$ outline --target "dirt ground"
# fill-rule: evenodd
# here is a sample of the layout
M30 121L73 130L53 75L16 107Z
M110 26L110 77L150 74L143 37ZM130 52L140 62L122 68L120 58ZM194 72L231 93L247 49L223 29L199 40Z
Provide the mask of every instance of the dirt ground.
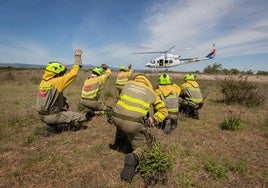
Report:
M114 142L115 126L108 123L105 115L96 116L90 121L86 123L87 129L74 132L69 131L58 134L47 134L44 128L45 124L39 120L36 110L36 97L39 84L44 70L26 70L24 71L14 71L0 72L1 83L0 100L0 188L9 187L101 187L105 188L109 187L116 188L130 187L134 188L148 187L139 173L135 175L132 183L128 184L121 181L120 174L124 161L124 154L110 149L109 145ZM169 135L165 135L162 130L154 128L148 130L160 141L173 157L174 167L165 185L158 184L154 187L198 187L202 188L213 187L219 188L226 187L261 188L268 187L268 162L267 158L268 150L268 119L267 115L268 105L257 108L249 108L237 105L229 105L217 102L220 96L217 88L219 83L217 80L223 79L227 76L217 75L195 74L204 94L208 93L205 104L200 111L200 119L196 120L179 116L178 127ZM80 93L83 82L90 73L86 70L80 72L75 82L70 85L64 92L69 102L71 111L79 111ZM116 70L102 87L100 99L110 106L114 106L116 102L118 93L115 86ZM220 124L233 116L241 119L240 129L235 131L220 130ZM252 75L247 78L251 81L261 82L262 89L268 89L268 76L260 76ZM175 83L182 83L185 73L169 73ZM153 84L157 86L159 73L146 73ZM212 167L208 170L207 166Z

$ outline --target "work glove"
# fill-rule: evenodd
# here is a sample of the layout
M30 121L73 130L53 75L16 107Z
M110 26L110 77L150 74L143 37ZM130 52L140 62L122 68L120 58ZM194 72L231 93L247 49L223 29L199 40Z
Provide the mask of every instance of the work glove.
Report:
M76 49L75 52L75 57L74 64L81 66L80 67L81 69L82 65L82 58L81 60L82 50L80 49Z
M144 116L143 120L145 127L155 127L155 122L156 122L153 117L147 117L149 118L145 117Z
M81 56L82 54L82 50L80 49L76 49L75 52L75 56Z
M105 64L103 64L101 65L104 70L107 70L109 67Z
M87 121L93 120L91 119L95 116L95 112L91 109L90 108L86 114L85 113L86 118L86 122Z
M132 64L129 64L128 67L129 71L132 67Z

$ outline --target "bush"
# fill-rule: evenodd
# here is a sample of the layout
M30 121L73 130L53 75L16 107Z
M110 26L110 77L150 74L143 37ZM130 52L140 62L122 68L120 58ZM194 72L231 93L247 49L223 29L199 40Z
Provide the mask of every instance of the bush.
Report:
M255 107L263 105L265 100L264 95L261 95L261 91L259 87L254 83L249 82L245 76L241 75L237 77L229 76L227 76L220 84L220 89L223 96L222 102L229 104L234 103L249 107Z
M260 70L255 74L258 75L268 75L268 72L266 71L260 71Z
M173 167L172 158L169 152L163 150L163 148L161 144L157 142L149 150L144 153L144 160L141 161L141 167L140 172L146 184L151 185L153 185L159 182L162 184L165 184L167 180L167 173L171 171Z
M234 115L232 111L230 111L230 115L228 119L225 119L223 123L221 125L221 129L226 130L230 130L232 131L236 130L240 128L240 125L241 119L235 115Z
M204 71L204 73L212 74L221 73L222 69L222 65L220 64L214 63L213 65L209 65L206 67L205 68L203 71Z

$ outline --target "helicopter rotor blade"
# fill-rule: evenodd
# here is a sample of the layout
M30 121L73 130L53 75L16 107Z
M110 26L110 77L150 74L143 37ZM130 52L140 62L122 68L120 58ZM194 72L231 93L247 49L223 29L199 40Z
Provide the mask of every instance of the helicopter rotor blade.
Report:
M166 53L170 51L172 49L176 47L176 45L173 46L168 49L169 50L163 51Z
M162 52L137 52L135 53L131 53L134 54L145 54L158 53L164 53Z
M168 49L164 51L155 51L141 52L131 53L134 54L147 54L160 53L166 54L172 49L176 47L176 45L173 46Z

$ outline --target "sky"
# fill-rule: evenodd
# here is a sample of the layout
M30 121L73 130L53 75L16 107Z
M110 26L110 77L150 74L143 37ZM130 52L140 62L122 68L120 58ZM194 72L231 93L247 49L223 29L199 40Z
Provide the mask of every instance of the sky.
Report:
M161 51L166 50L175 45L173 54L179 54L181 58L202 57L208 54L212 48L212 43L216 44L216 56L212 60L178 66L170 69L176 71L203 71L205 67L215 64L221 64L223 68L244 71L251 70L255 72L259 70L268 71L268 0L152 0L78 0L74 1L66 0L9 0L0 2L0 63L20 63L44 65L51 61L58 61L68 65L74 62L74 50L78 48L83 50L82 58L83 64L98 66L105 62L110 67L132 64L134 69L148 69L143 66L152 59L160 56L162 54L134 54L135 52L150 51Z

